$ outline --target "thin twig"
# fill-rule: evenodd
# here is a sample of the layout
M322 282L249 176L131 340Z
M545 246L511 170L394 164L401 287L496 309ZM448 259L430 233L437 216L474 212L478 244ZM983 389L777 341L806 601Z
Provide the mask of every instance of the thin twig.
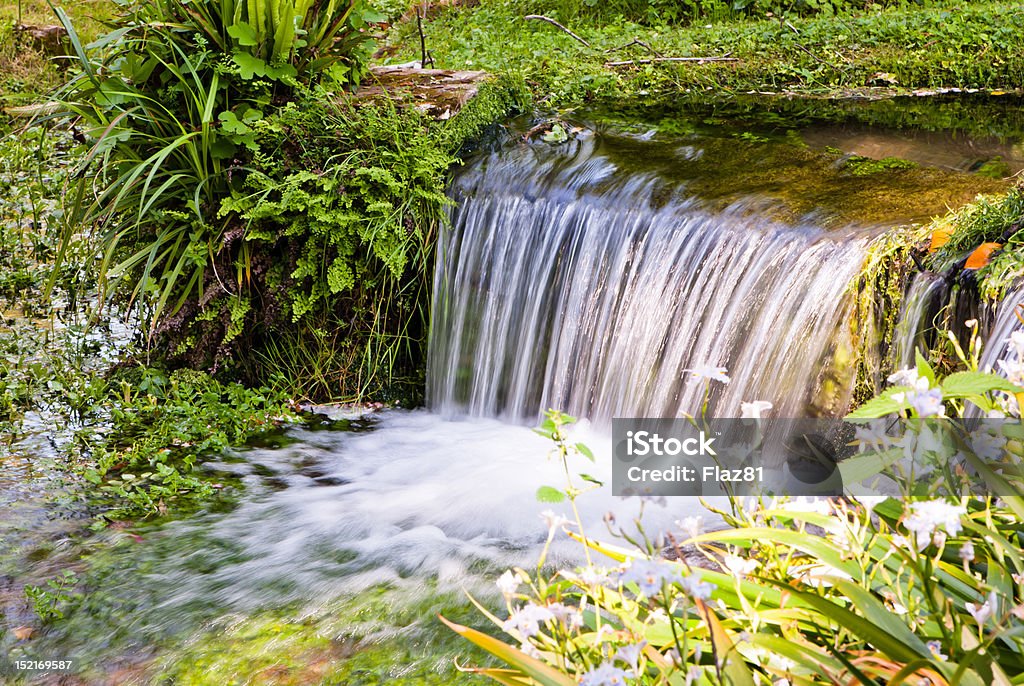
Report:
M425 34L423 29L421 12L417 10L416 14L418 31L421 45L421 60L420 64L421 68L426 69L429 62L431 67L435 67L432 55L427 51L425 41Z
M607 62L603 65L606 67L614 67L666 62L694 62L698 63L715 62L733 62L740 61L739 58L725 57L659 57L653 58Z
M523 19L530 20L538 20L546 22L558 28L585 46L589 48L591 44L559 22L543 15L526 15Z
M663 55L647 43L634 37L632 41L618 48L612 48L605 51L606 54L623 50L634 45L638 45L644 48L657 57L663 57Z

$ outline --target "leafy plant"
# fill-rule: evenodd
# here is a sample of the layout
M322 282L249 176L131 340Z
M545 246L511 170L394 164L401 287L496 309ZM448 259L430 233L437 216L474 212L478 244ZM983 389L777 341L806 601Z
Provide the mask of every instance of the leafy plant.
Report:
M547 512L548 544L562 531L586 548L586 566L553 570L543 567L547 544L535 572L517 568L506 571L497 581L509 617L503 620L474 600L479 610L514 641L509 642L443 619L452 630L502 661L505 667L470 669L503 684L606 686L616 684L895 684L925 680L933 684L1012 684L1024 676L1024 638L1018 629L1024 616L1024 558L1021 554L1024 477L1019 468L1024 450L1003 440L1004 454L996 469L984 460L969 460L981 481L972 491L940 495L923 492L914 478L904 478L894 496L856 496L849 499L806 501L783 498L733 504L731 512L708 508L726 523L723 529L705 533L701 517L686 517L672 530L650 537L639 517L630 530L606 516L610 534L626 544L599 542L585 533L575 508L573 520ZM1006 378L973 370L939 379L922 358L916 370L903 370L892 380L898 386L852 415L853 421L898 412L909 418L935 417L970 402L987 411L1002 406L1017 419L1002 424L1009 440L1021 435L1017 400L1024 391L1013 379L1024 376L1024 333L1012 341L1016 355ZM556 453L568 458L565 416L552 412L540 431L554 439ZM594 565L590 555L599 554L609 562Z
M64 116L81 120L93 145L77 174L79 180L69 198L66 244L81 225L98 227L102 234L101 281L107 285L128 282L129 300L149 308L152 334L161 317L225 281L215 269L247 260L224 239L235 217L218 217L221 201L228 196L234 176L244 177L247 163L257 152L252 138L267 112L301 88L328 78L341 87L358 81L368 54L365 21L376 17L357 0L331 0L325 3L288 0L205 2L163 0L130 3L112 23L112 32L83 47L67 14L56 9L75 49L80 72L55 97ZM98 164L97 175L86 171Z

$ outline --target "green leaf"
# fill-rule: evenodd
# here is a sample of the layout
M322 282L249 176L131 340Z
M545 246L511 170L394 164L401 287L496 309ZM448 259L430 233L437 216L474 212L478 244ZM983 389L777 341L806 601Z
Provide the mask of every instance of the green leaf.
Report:
M595 484L599 486L604 486L603 482L589 474L583 473L578 474L582 480Z
M915 645L910 645L900 640L870 620L853 613L848 609L814 593L798 589L785 583L770 579L762 579L765 582L785 590L813 607L829 620L836 622L848 630L859 639L870 644L885 655L897 661L906 663L922 657L930 659L931 655L927 648L922 651Z
M930 388L936 386L936 377L934 371L919 349L915 351L916 366L918 375L928 379Z
M567 675L561 673L544 663L501 641L479 631L452 622L439 615L439 619L447 626L461 636L534 680L542 686L575 686L575 681Z
M536 493L536 498L539 502L550 503L557 503L562 502L565 498L565 494L559 490L549 486L541 486Z
M593 462L596 460L590 448L583 443L576 443L575 447L578 452L589 459Z
M246 80L250 80L257 76L267 76L267 65L263 60L244 52L238 51L232 54L232 59L239 68L239 72L241 77Z
M898 393L905 393L913 389L903 386L890 389L866 402L853 412L847 415L845 419L871 419L883 417L897 412L910 406L905 402L899 402L893 399L892 395Z
M1024 390L1003 377L990 373L971 371L952 374L944 379L941 384L944 397L967 397L993 391L1003 391L1014 394L1024 392Z
M230 36L238 41L238 44L242 46L256 46L258 42L255 31L247 22L238 22L233 25L228 27L227 31Z

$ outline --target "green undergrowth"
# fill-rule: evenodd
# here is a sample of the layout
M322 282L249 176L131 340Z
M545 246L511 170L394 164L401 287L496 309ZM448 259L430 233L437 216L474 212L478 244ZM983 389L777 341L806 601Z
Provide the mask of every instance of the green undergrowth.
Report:
M1024 12L1018 3L1000 1L965 4L946 2L914 7L821 16L715 22L687 27L670 26L661 22L649 25L584 17L570 21L568 27L589 43L589 48L548 23L525 20L518 2L484 2L447 11L426 27L428 47L441 68L475 69L518 74L527 79L538 100L558 107L596 100L656 99L690 91L708 91L714 94L754 91L794 91L830 94L869 87L903 90L945 87L995 89L1017 87L1024 72ZM402 24L391 40L399 49L395 62L418 58L419 43L412 24ZM737 61L702 63L658 63L610 66L604 63L658 57L728 57Z
M1024 226L1024 188L1019 185L1006 194L982 197L976 202L965 206L934 223L931 230L951 232L947 243L929 259L929 266L938 271L949 268L983 243L997 243L1003 246L987 265L978 270L977 277L980 293L988 301L995 302L1002 298L1010 287L1016 285L1024 274L1024 235L1020 234Z
M171 650L152 679L157 683L173 683L182 686L220 686L250 683L284 685L317 684L324 686L357 686L387 683L409 686L442 686L480 683L477 677L457 672L454 661L483 660L483 651L467 650L456 638L438 630L436 615L453 615L464 621L473 621L473 611L462 594L418 588L415 595L385 586L376 586L346 600L337 601L311 612L264 611L241 619L213 622L211 629L191 638L182 650Z

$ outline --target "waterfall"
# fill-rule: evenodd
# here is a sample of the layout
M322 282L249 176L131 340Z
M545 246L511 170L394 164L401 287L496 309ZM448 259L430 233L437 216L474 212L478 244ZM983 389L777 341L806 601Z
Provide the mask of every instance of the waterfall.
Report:
M922 272L915 275L907 292L894 332L892 361L895 370L915 366L916 351L921 351L926 358L934 340L935 329L934 320L949 297L949 284L941 276L927 272Z
M1015 331L1024 330L1024 323L1018 318L1017 306L1024 303L1024 286L1019 286L1008 292L996 308L995 322L983 348L979 366L982 370L999 372L998 360L1007 360L1013 353L1007 349L1011 334Z
M523 145L485 155L455 178L452 193L457 205L438 247L428 367L428 404L441 414L490 416L529 422L548 407L597 420L635 416L669 417L701 411L706 384L686 371L705 364L727 367L731 383L713 384L707 407L719 416L738 416L741 401L766 400L775 404L774 415L792 417L844 411L851 381L832 359L848 356L850 307L847 288L860 269L868 241L864 232L825 232L811 218L793 224L774 219L763 199L738 200L728 207L712 209L686 194L685 185L652 173L630 171L602 152L599 136L559 146ZM679 146L676 155L700 155L690 146Z

